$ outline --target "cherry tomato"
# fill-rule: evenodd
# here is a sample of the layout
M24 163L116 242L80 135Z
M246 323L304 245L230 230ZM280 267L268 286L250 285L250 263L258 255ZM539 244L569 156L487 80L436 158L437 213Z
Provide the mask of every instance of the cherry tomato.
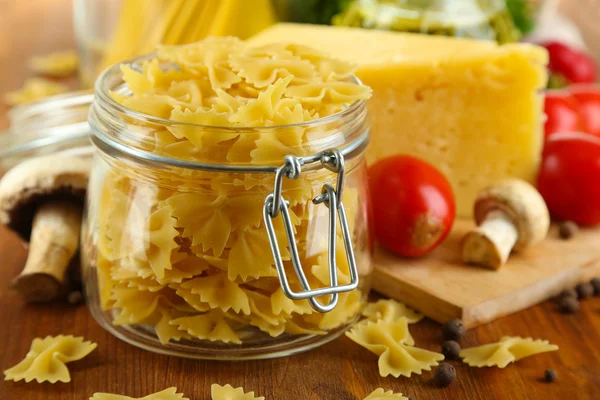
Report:
M573 97L578 102L578 107L582 122L582 130L587 133L597 136L600 136L600 85L574 85L568 88Z
M582 225L592 225L600 223L600 138L581 133L557 133L548 139L544 149L541 166L538 178L538 189L546 202L552 216L559 219L570 220Z
M563 76L571 83L590 83L596 81L596 64L594 59L589 55L579 50L570 47L562 43L553 41L542 45L549 51L549 69L553 72L557 73Z
M405 155L399 155L380 160L370 167L368 172L376 238L383 247L403 256L414 257L423 255L433 250L449 233L455 217L455 201L451 187L446 179L436 168L417 158Z
M580 131L582 128L581 118L579 114L579 106L575 98L568 91L548 90L545 96L545 111L547 118L545 125L545 136L548 137L552 134L558 132L565 132Z

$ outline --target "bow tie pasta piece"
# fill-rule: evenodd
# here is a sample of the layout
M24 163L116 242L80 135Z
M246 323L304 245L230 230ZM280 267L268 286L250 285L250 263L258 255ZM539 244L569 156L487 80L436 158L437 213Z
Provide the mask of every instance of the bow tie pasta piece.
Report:
M248 297L244 291L236 283L229 280L226 274L220 274L196 278L187 281L181 284L181 288L190 290L192 294L196 294L200 296L201 301L209 304L211 308L218 308L223 311L227 311L231 309L236 312L241 312L247 315L250 314L250 306Z
M241 340L229 324L223 313L218 310L214 310L207 313L193 316L188 316L175 319L170 321L169 324L177 327L177 329L183 331L192 336L201 340L220 341L226 343L231 343L240 344Z
M171 206L166 205L151 214L148 221L148 229L145 230L149 236L146 254L147 260L157 279L163 279L167 270L172 270L171 259L171 254L178 246L174 239L180 234L175 228L177 220L173 217L174 210Z
M280 78L292 77L291 83L296 84L301 84L308 83L315 79L316 75L316 69L314 65L308 61L300 59L275 59L262 56L257 56L246 53L230 55L230 64L233 70L248 83L259 89L266 88Z
M264 400L264 397L255 397L254 392L244 393L244 389L240 387L238 388L234 388L230 385L221 386L217 384L211 384L211 396L212 400Z
M308 300L293 300L289 298L284 294L282 289L280 287L277 291L270 296L271 306L272 311L274 315L279 315L283 313L290 316L293 314L297 314L301 315L308 314L312 314L314 311L308 302Z
M172 387L162 391L139 398L133 398L128 396L106 393L95 393L89 400L191 400L182 394L178 393L176 387Z
M324 335L328 333L327 331L319 329L297 318L287 319L285 325L285 332L290 334L301 335Z
M373 321L377 321L381 320L387 322L393 322L403 317L411 324L419 322L424 316L410 309L403 304L391 299L382 299L373 303L369 303L365 308L362 315Z
M270 245L266 231L263 227L263 229L250 229L239 233L229 255L228 264L228 276L231 281L240 276L241 280L246 282L249 278L270 277L277 276L273 263L274 263ZM287 248L282 246L282 257L286 260L291 259Z
M415 342L409 330L409 325L406 318L401 318L393 322L379 321L375 322L367 320L364 320L356 324L346 335L356 342L355 339L368 338L371 340L377 340L381 342L388 339L394 342L414 346Z
M249 100L245 105L240 107L229 119L230 122L240 124L247 126L265 126L266 121L272 120L276 109L293 77L288 75L287 77L278 79L274 83L270 85L254 99Z
M459 354L465 363L473 367L489 367L496 366L500 368L505 368L508 364L529 356L546 352L559 350L558 346L551 344L545 340L533 340L532 338L512 337L503 337L499 342L461 350Z
M330 330L340 326L352 320L362 308L364 304L364 300L360 291L356 290L339 294L338 304L336 306L332 311L325 313L314 313L303 317L305 321L315 324L319 329ZM324 299L317 299L323 303Z
M188 304L197 311L201 312L205 312L210 311L212 307L206 302L202 301L202 297L200 295L192 293L191 289L187 289L183 288L179 285L178 287L174 284L170 286L176 290L176 294L184 300Z
M343 104L350 104L358 100L365 100L370 98L372 92L371 88L364 86L360 86L350 82L325 82L323 83L314 83L296 86L291 86L286 88L284 94L286 97L296 99L304 105L309 105L318 106L322 104L332 105Z
M183 193L170 198L166 201L174 210L172 214L177 220L175 227L183 228L183 237L192 237L192 246L201 245L204 252L212 249L214 256L219 257L223 252L231 232L231 218L224 208L225 208L227 201L224 196L218 196L199 193Z
M178 139L188 139L197 149L210 148L220 143L232 140L240 135L236 131L224 132L207 129L206 126L213 126L224 127L236 125L230 119L230 113L226 112L219 112L214 109L197 108L194 112L188 109L182 110L173 110L169 117L173 121L179 122L182 124L174 124L169 127L170 132Z
M384 377L390 375L397 377L402 376L409 377L414 373L421 375L423 370L430 371L432 366L437 366L439 361L444 360L444 355L408 345L414 342L408 331L408 323L404 317L401 322L391 323L380 321L375 323L367 320L358 324L346 333L347 337L380 357L378 361L380 375Z
M117 325L125 325L129 324L140 323L152 315L157 309L163 293L166 289L158 292L142 291L135 288L124 288L116 287L112 289L111 299L114 300L114 308L120 309L119 315L115 318L114 323Z
M298 44L276 44L270 46L274 47L278 46L289 52L300 59L310 61L315 67L319 75L326 81L337 80L344 80L350 77L357 67L357 66L349 62L333 58L330 56L313 48Z
M4 372L5 380L19 381L24 379L26 383L35 379L38 383L46 382L55 383L58 381L63 382L70 382L71 379L69 371L65 364L70 362L79 360L83 358L93 351L97 346L96 344L79 337L59 335L55 337L49 336L43 339L37 338L33 340L31 347L25 358L20 363Z
M174 82L186 81L194 78L193 75L179 69L175 65L161 66L159 59L152 59L141 64L141 69L135 69L131 66L123 63L120 67L123 79L127 84L128 89L134 94L138 95L145 94L160 93L168 90Z
M171 321L175 320L173 310L165 309L161 309L161 316L159 320L155 325L155 329L157 336L162 344L168 344L171 340L176 341L183 339L192 339L191 335L184 331L179 330L177 325L171 324Z
M386 392L383 388L378 388L366 397L364 400L383 400L388 399L395 400L393 399L400 400L408 400L408 398L404 396L400 393L395 393L391 390Z

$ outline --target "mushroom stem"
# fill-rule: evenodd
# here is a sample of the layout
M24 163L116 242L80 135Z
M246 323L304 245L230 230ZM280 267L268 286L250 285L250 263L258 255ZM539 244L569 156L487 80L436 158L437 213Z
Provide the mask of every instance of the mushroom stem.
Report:
M518 231L512 219L504 212L500 210L495 210L488 213L481 225L477 228L469 232L463 239L462 254L463 259L466 263L494 269L500 268L507 260L518 238Z
M73 202L61 200L45 202L38 209L35 215L31 234L29 255L24 269L11 283L11 288L17 291L28 302L43 302L52 300L60 295L64 285L67 268L78 248L82 217L81 206Z

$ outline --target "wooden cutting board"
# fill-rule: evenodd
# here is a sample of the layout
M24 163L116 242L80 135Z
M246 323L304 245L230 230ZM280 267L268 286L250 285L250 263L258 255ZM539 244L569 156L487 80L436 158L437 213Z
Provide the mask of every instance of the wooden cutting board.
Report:
M374 261L373 289L389 297L396 299L421 312L430 318L442 323L450 319L459 318L470 328L527 308L554 296L564 289L573 287L578 283L600 275L600 230L580 230L571 240L560 240L557 227L553 226L546 240L521 254L513 254L506 265L496 271L465 265L460 262L460 239L474 225L467 221L457 221L450 235L440 247L425 257L414 259L401 258L381 248L376 250Z

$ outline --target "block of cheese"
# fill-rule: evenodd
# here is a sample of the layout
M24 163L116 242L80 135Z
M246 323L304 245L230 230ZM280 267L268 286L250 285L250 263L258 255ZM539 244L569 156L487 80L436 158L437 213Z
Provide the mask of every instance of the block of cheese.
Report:
M404 153L413 155L432 163L446 175L454 189L459 216L471 216L476 191L501 178L518 177L531 182L535 178L541 154L543 137L543 98L541 92L547 81L547 54L544 49L530 44L510 44L500 46L493 42L349 28L290 24L278 24L249 39L250 44L257 45L273 42L292 42L312 46L339 58L355 62L359 67L356 73L362 81L373 88L374 92L369 107L372 130L372 141L366 156L369 162L395 154Z

